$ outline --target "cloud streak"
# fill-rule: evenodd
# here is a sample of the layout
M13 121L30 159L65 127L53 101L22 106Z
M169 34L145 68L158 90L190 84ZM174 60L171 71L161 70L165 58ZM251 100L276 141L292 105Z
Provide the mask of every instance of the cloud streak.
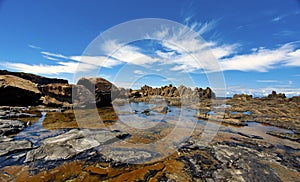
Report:
M150 37L158 40L162 48L155 51L151 54L146 54L142 47L131 45L124 45L116 40L108 40L101 45L101 55L93 56L82 55L82 56L75 55L67 56L62 54L45 51L40 52L42 56L46 59L53 61L53 64L48 65L42 64L29 64L9 62L5 62L3 66L10 69L40 74L54 74L82 72L97 69L97 67L113 68L118 65L125 64L130 64L149 68L157 63L160 65L168 65L173 72L207 72L230 71L230 70L245 71L266 72L272 69L287 67L300 67L300 49L297 49L299 42L287 43L272 49L264 48L255 48L249 53L245 54L239 52L241 44L223 44L217 41L213 41L205 42L198 36L214 29L217 25L217 21L212 21L203 23L193 23L189 25L190 28L177 28L172 29L164 27L150 35L145 35L146 39ZM38 50L39 47L32 45L27 45Z
M257 80L257 82L262 83L277 83L279 81L277 80Z

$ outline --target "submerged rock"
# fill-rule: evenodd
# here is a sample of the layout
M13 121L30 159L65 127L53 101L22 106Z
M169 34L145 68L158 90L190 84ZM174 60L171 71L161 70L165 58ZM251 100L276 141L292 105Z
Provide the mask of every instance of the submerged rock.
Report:
M141 149L126 149L121 148L119 149L114 149L108 152L105 156L107 159L111 159L115 161L115 162L128 163L142 163L149 160L158 155L157 153Z
M166 114L169 110L170 109L166 106L156 106L151 109L154 111L160 113Z

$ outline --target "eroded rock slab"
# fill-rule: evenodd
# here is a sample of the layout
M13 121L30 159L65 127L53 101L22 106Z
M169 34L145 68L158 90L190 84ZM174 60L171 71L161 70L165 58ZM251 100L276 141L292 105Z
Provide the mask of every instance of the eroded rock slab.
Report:
M85 151L101 145L108 144L118 141L119 134L123 136L125 134L122 132L116 132L118 131L111 132L107 130L93 130L85 129L81 130L77 129L72 129L72 130L57 136L45 139L41 143L43 144L39 148L32 150L28 152L25 161L28 162L42 159L46 161L51 160L63 160L70 159L75 156Z
M20 140L16 141L2 141L0 144L0 156L5 155L9 153L13 153L18 151L27 150L32 148L32 143L26 140Z
M17 120L4 120L0 119L0 135L10 135L18 133L26 127L25 123Z

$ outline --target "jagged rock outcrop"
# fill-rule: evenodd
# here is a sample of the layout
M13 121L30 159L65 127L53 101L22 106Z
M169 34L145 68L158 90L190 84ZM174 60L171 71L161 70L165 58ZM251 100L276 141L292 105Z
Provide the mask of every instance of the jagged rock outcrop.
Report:
M245 101L249 101L253 99L253 96L252 95L242 94L234 94L233 99L238 100Z
M131 97L137 98L142 97L154 96L173 97L192 98L204 99L208 99L215 98L215 93L208 87L205 89L199 88L197 87L193 90L190 88L182 85L177 88L171 84L170 85L161 87L159 88L153 88L149 86L146 85L140 88L142 89L138 90L131 91Z
M96 106L98 107L110 105L112 100L112 91L113 93L113 97L118 98L124 98L129 95L129 91L124 89L115 87L112 83L102 78L83 78L79 80L77 85L68 84L68 80L48 78L32 74L17 72L11 72L4 70L0 70L0 105L17 106L29 106L43 104L50 107L62 107L69 108L74 106L83 107Z
M112 91L116 91L118 90L117 87L110 82L102 78L81 78L77 83L77 85L82 85L90 91L95 97L96 106L99 107L104 106L111 105L112 97Z
M22 106L37 105L41 102L39 102L39 98L41 97L41 92L38 90L37 85L30 81L16 76L10 75L0 75L0 105L17 106Z
M281 98L282 99L286 98L285 94L283 93L278 93L277 95L276 91L272 91L272 93L268 95L268 97L266 98L272 99L276 99Z
M11 75L19 77L37 84L40 85L48 84L57 83L67 84L68 82L67 80L54 78L50 78L44 77L37 75L28 73L18 72L12 72L5 70L0 70L0 75Z
M43 95L42 99L43 103L44 104L48 106L59 107L69 107L72 102L72 85L66 84L49 84L45 85L42 85L38 87L41 92Z
M94 95L86 88L82 85L62 84L50 84L46 85L38 86L43 95L41 99L43 102L43 104L52 107L60 107L69 108L73 106L76 107L93 107L95 103Z

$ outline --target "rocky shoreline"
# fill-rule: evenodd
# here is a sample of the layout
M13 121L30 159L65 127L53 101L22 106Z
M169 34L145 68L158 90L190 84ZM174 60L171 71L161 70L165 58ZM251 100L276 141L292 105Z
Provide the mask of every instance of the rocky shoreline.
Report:
M159 88L145 86L138 90L130 90L118 88L106 80L99 78L83 78L75 85L69 84L63 80L55 79L49 79L29 74L0 71L0 89L1 105L9 105L0 107L0 181L138 181L291 181L300 181L300 96L286 98L284 94L273 92L268 96L263 98L254 98L250 95L235 95L229 99L217 99L210 88L203 89L199 88L192 89L181 86L177 88L171 85ZM184 120L177 128L180 134L190 136L182 141L175 137L170 146L153 144L171 135L174 130L177 115L183 115ZM207 144L203 144L203 131L207 125L217 126L218 130L212 141ZM78 112L83 118L87 117L84 127L76 121L74 112ZM163 156L172 145L178 148ZM98 117L90 115L95 106ZM76 99L72 100L73 94L77 94ZM125 110L128 105L133 110ZM187 135L192 127L192 133Z

